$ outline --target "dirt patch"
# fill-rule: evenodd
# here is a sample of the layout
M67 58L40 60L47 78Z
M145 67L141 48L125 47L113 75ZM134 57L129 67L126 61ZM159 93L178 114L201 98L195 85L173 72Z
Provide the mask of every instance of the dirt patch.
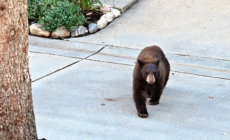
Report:
M87 26L91 23L96 23L100 18L103 14L103 12L94 10L85 10L83 13L86 20L84 24L85 27L89 27Z

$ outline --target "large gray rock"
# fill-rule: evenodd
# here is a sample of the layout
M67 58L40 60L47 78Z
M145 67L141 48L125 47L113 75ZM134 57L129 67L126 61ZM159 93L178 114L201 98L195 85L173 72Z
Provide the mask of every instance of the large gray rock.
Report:
M98 29L97 24L94 23L90 23L88 27L89 31L89 33L93 33L97 32Z
M101 18L101 19L97 21L97 25L98 29L102 29L107 26L108 23L106 18Z
M101 18L101 19L105 18L106 19L108 23L113 21L115 17L115 16L112 12L108 12L104 14Z
M37 23L33 24L30 26L30 32L33 36L34 35L42 37L49 37L50 36L50 32L45 30L43 30L43 26L41 24Z
M111 11L115 16L115 18L119 17L121 14L121 12L119 10L112 8Z
M69 29L65 29L65 27L63 26L58 28L57 29L57 30L53 32L52 31L51 37L54 38L66 38L70 37L70 30Z
M71 36L73 37L80 36L88 34L88 32L87 28L83 26L80 26L72 30L71 31Z

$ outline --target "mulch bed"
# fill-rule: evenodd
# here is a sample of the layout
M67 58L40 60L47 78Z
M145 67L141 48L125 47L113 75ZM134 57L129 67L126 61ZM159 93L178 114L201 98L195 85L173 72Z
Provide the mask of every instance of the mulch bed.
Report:
M85 27L89 27L87 26L91 23L96 23L100 18L103 14L103 12L94 10L85 10L83 13L86 20L84 24Z

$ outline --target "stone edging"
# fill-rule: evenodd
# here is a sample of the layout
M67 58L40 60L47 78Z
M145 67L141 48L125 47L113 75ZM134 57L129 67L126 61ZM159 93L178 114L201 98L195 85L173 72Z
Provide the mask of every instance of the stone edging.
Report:
M32 24L29 28L31 35L43 37L50 37L56 39L60 38L58 39L73 37L77 37L86 35L90 33L91 34L95 33L96 32L101 29L105 28L108 24L109 23L113 21L113 20L121 15L121 12L117 9L113 8L109 5L103 5L103 7L101 7L101 11L103 11L104 15L102 15L100 19L96 22L98 23L90 23L88 27L80 26L70 31L69 29L65 29L64 26L57 28L56 31L52 32L51 32L44 30L41 24L37 23Z

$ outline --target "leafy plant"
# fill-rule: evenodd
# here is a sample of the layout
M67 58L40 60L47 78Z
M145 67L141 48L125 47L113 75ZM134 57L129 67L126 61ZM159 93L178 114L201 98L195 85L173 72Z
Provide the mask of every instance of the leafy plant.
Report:
M39 22L43 25L44 29L44 30L53 31L59 27L63 26L63 24L66 28L70 28L74 26L78 26L82 25L85 21L85 19L83 15L84 11L85 10L89 10L96 9L93 4L98 4L98 2L101 6L103 4L98 0L28 0L28 12L29 22L30 24Z
M37 22L40 18L44 16L44 12L49 9L50 9L50 7L51 3L47 2L46 4L44 1L45 0L28 0L28 16L30 24L32 22Z
M101 0L80 0L80 4L82 9L84 10L88 10L93 9L94 5L95 4L99 3L101 5L103 4L99 1Z
M37 22L44 16L45 12L50 10L52 5L54 5L58 2L71 2L75 4L79 3L77 1L79 0L28 0L28 14L29 22L32 23Z
M83 15L80 10L80 5L78 4L67 2L63 2L60 0L59 1L53 4L50 9L44 12L44 16L40 18L42 19L38 22L42 24L44 30L51 31L56 31L54 30L64 25L66 29L67 28L68 29L74 26L78 27L79 26L84 24L85 19Z

